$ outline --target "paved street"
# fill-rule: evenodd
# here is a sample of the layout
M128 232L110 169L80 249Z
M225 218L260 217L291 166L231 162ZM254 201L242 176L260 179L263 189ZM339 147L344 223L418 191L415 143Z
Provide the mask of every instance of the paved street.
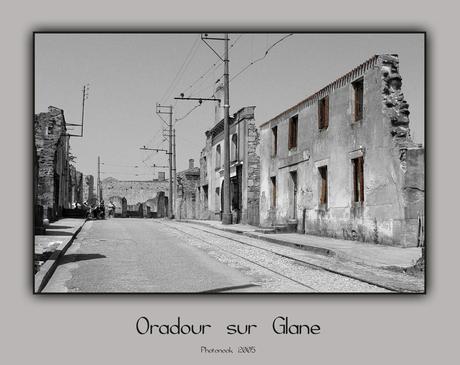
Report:
M166 229L152 223L152 220L134 219L108 219L102 220L88 221L60 262L58 267L52 278L43 292L162 292L166 293L177 292L198 292L225 289L231 287L243 287L251 286L250 277L212 258L202 251L180 241Z
M376 286L303 263L314 261L315 254L302 251L227 232L218 235L192 224L166 220L126 219L88 220L65 254L58 262L57 268L43 292L48 293L76 292L91 293L174 293L227 292L385 292L388 290Z

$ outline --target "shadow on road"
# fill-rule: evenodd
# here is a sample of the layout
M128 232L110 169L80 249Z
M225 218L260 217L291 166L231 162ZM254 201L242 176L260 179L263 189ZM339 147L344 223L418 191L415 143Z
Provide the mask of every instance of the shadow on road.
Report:
M59 265L75 262L87 260L99 259L106 258L106 256L105 255L97 254L68 254L70 255L66 255L59 260Z
M46 232L45 236L73 236L74 234L73 232L69 232L54 230L55 229L50 229Z

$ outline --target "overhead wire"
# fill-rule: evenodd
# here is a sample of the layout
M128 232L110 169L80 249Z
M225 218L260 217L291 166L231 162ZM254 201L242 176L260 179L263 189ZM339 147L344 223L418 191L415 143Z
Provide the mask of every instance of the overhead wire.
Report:
M294 34L292 33L287 35L273 44L269 47L267 49L263 57L252 62L238 73L231 79L230 79L229 83L250 67L256 63L264 59L268 54L271 49L276 45L288 37L292 36ZM268 45L268 37L267 39L267 47Z
M185 71L190 63L190 62L197 50L200 44L200 42L195 50L192 57L190 57L190 55L195 47L195 46L200 38L200 35L198 35L193 45L188 54L181 67L179 71L176 75L173 81L163 97L160 102L160 105L164 100L168 99L172 92L174 87L176 86ZM188 63L184 70L183 72L182 70L187 62L188 60Z
M265 52L264 56L254 61L253 61L244 68L239 72L232 78L229 81L229 83L233 81L235 79L250 67L256 63L262 61L269 54L270 50L278 44L283 41L287 38L293 35L293 33L292 33L285 36L271 45L272 46L268 47L268 34L267 37L267 49ZM192 112L198 108L201 104L199 104L193 108L183 116L180 118L176 119L176 123L179 121L184 119L189 116ZM209 86L196 92L194 95L195 95L204 91L212 87L215 87L215 84L220 81L220 77L216 82ZM242 36L244 34L241 34L236 41L232 44L230 48L232 48L238 41ZM214 97L215 96L215 92L208 98L210 99Z

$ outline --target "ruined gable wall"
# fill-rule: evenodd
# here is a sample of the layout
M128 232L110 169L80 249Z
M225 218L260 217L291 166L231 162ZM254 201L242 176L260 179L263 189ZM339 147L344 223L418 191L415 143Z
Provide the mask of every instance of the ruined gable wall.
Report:
M199 197L197 197L197 189L200 184L200 167L194 167L194 168L184 171L177 173L177 189L176 212L176 217L183 219L187 218L190 219L196 219L196 205L198 200L199 202Z
M68 199L68 187L62 183L65 182L68 165L67 157L68 147L68 138L65 134L66 130L65 126L65 122L62 110L50 107L48 112L42 113L35 115L34 123L35 141L39 165L38 192L38 203L43 206L45 218L51 219L55 219L59 212L59 207L67 207L65 204ZM61 181L58 186L59 192L59 201L54 200L56 193L54 179L56 173ZM48 216L51 210L51 217Z

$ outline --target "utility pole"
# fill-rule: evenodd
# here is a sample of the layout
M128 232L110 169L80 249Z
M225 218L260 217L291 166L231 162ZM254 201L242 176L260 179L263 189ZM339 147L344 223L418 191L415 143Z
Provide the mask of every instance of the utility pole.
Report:
M88 99L89 84L87 84L87 85L83 87L83 92L82 111L82 118L81 125L77 124L66 123L67 126L74 126L81 127L81 130L80 135L73 135L69 134L69 136L74 137L83 137L83 132L84 116L85 104L85 100Z
M102 200L102 189L100 177L100 156L98 156L98 174L97 191L97 196L99 200L99 204Z
M206 34L200 38L208 45L208 46L224 63L224 188L223 195L224 193L223 205L222 224L232 224L232 215L230 209L231 205L230 186L230 159L229 128L229 70L228 47L228 33L224 33L224 38L211 38ZM224 41L224 58L221 57L205 40L215 40ZM176 98L174 99L189 100L199 100L200 104L205 100L220 101L220 99L187 98L184 98L184 94L181 94L181 98Z
M173 189L174 193L174 210L177 214L178 210L176 205L177 203L177 174L176 155L176 139L175 128L173 131L173 163L174 187Z
M222 224L232 224L232 215L230 211L231 200L230 193L230 157L229 134L229 82L228 37L228 33L226 33L224 37L224 46L225 50L224 57L224 152L224 203L222 220Z
M161 116L160 114L169 114L169 153L168 151L169 159L169 188L168 209L168 215L170 219L174 218L173 203L173 195L174 195L172 183L173 178L172 169L172 105L168 106L162 106L157 103L157 108L156 112L165 123L168 124ZM169 108L169 112L162 111L162 108Z

